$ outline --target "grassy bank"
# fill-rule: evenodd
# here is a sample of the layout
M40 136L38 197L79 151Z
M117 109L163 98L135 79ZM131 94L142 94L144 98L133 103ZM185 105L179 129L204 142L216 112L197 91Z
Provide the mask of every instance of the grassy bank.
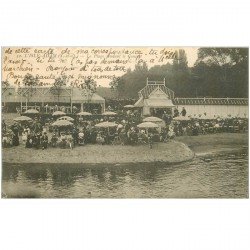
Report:
M212 134L196 136L187 136L177 137L176 140L177 141L184 143L191 149L195 152L196 155L213 154L221 153L226 152L230 152L242 150L247 148L248 144L248 134L244 133L220 133L216 134Z
M176 163L191 160L194 156L194 154L184 143L173 141L166 143L154 143L152 150L146 145L135 146L107 145L88 145L74 148L73 150L69 149L51 148L44 150L28 149L21 145L17 147L7 148L3 148L3 162L14 163L68 163L97 164L103 163L112 164L135 163L158 162Z
M152 150L146 145L135 146L107 145L86 145L81 147L77 147L72 150L68 149L51 148L44 150L28 149L21 145L17 147L7 148L3 148L3 162L12 163L47 163L100 164L112 164L160 162L177 163L190 160L194 157L194 152L197 156L202 155L210 155L222 153L228 153L246 149L248 145L248 134L228 133L222 133L220 134L214 134L195 136L186 136L178 137L173 141L166 143L154 143Z
M244 149L248 146L248 134L244 133L220 133L216 134L212 134L196 136L183 136L175 138L175 140L167 143L155 143L153 149L149 149L148 145L134 146L104 145L106 146L94 145L88 145L81 147L77 147L72 150L68 149L51 148L44 150L26 149L23 144L17 147L3 149L3 162L16 163L81 163L85 164L112 163L112 164L123 163L155 162L157 161L162 162L177 163L192 159L194 153L197 155L208 155L238 151ZM7 124L11 124L14 117L18 116L18 114L2 114Z

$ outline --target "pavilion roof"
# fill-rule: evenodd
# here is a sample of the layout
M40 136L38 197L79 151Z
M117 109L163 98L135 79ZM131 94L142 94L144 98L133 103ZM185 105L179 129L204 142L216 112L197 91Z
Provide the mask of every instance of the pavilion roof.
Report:
M139 95L143 97L145 99L147 99L152 92L156 89L158 88L162 90L169 98L169 99L173 99L174 97L174 92L168 88L164 85L154 85L148 84L150 85L146 85L143 89L139 91Z

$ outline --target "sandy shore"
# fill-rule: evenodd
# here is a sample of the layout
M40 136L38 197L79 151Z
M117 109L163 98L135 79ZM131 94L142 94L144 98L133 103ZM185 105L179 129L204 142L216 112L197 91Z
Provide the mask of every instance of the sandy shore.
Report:
M17 147L7 148L3 148L3 162L10 163L64 163L99 164L113 164L157 162L177 163L190 160L194 157L193 151L187 147L183 142L172 141L167 143L154 143L152 150L146 145L135 146L105 145L104 146L98 145L86 145L81 147L77 147L72 150L68 149L52 148L45 150L28 149L21 145Z

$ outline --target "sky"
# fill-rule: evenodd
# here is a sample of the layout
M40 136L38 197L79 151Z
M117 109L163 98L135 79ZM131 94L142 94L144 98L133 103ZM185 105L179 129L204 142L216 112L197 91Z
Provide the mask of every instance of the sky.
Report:
M185 47L186 55L187 53L188 65L190 67L192 67L196 61L198 57L198 48L191 47L187 47L186 49Z
M133 70L136 63L141 63L146 62L149 68L156 65L160 65L172 62L173 55L177 49L184 49L186 52L189 66L193 66L197 58L198 47L4 47L2 59L2 80L8 80L10 84L15 86L22 85L22 78L28 73L39 78L40 83L44 86L51 86L56 78L66 74L67 78L67 84L76 86L84 82L89 75L95 80L98 86L108 86L114 76L117 77L125 74L128 68Z

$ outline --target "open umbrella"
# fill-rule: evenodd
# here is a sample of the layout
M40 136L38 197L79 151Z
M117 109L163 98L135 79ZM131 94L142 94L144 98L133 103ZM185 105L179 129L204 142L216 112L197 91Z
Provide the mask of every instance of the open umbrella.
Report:
M124 108L134 108L134 105L125 105Z
M64 116L67 114L61 111L56 111L51 115L54 116Z
M15 118L14 121L21 121L19 122L24 121L31 121L33 120L29 117L25 116L22 116Z
M81 116L88 116L93 115L91 113L87 112L81 112L76 115Z
M67 126L71 126L74 124L69 121L65 120L58 120L56 121L53 123L52 122L52 126L63 127Z
M98 124L95 125L95 127L102 128L107 128L109 132L109 128L116 127L118 126L116 123L112 122L105 121L107 122L102 122Z
M109 111L105 111L107 112L102 113L102 115L107 116L113 116L117 115L117 113Z
M150 122L145 122L138 124L137 127L142 129L146 129L147 133L148 136L148 130L151 128L158 128L159 127L156 123Z
M161 128L164 128L166 126L165 121L157 117L155 117L151 116L151 117L144 118L143 121L144 122L152 122L157 124L160 129L161 132Z
M146 128L144 129L152 128L156 128L160 127L156 124L152 122L144 122L137 125L138 128Z
M60 120L65 120L69 121L73 121L75 120L71 117L67 116L63 116L57 119Z
M28 114L37 114L40 112L35 109L30 109L28 110L27 110L23 113Z
M157 117L155 117L151 116L151 117L144 118L143 121L144 122L162 122L163 120Z
M95 127L101 128L105 128L114 127L118 126L116 123L112 122L105 121L107 122L102 122L95 125Z

